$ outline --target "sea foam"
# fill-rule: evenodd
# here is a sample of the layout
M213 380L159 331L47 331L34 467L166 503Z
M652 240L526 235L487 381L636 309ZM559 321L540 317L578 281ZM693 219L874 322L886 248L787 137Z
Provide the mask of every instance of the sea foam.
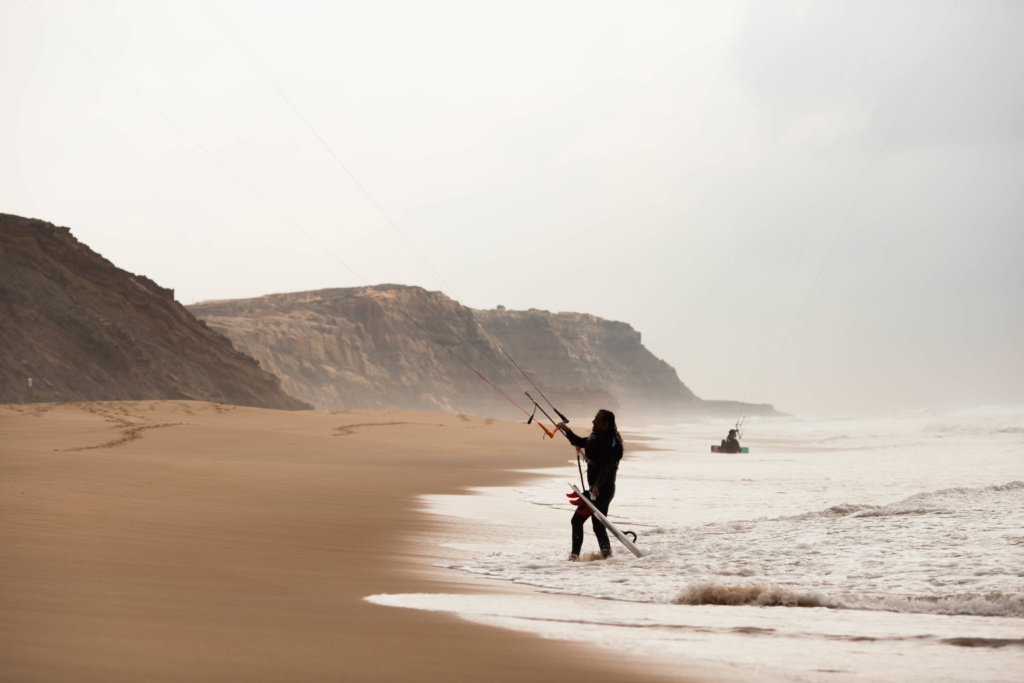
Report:
M1024 631L1024 492L1020 456L1024 446L1024 409L949 415L933 411L919 415L837 420L778 420L749 426L751 453L736 457L710 453L700 425L669 425L643 430L658 449L635 454L627 447L609 517L621 528L636 530L645 557L635 558L617 546L611 561L567 562L570 513L565 504L566 482L576 478L575 461L558 472L539 473L534 483L475 497L436 498L429 505L447 515L465 516L480 536L445 539L459 556L441 565L485 577L535 586L538 603L518 595L501 606L479 597L409 598L409 607L448 609L486 623L590 640L657 656L674 651L721 662L771 668L801 680L942 681L1019 681L1021 635ZM488 533L478 521L493 505L497 495L517 521ZM583 600L588 605L566 620L558 603L547 606L549 600ZM583 554L597 550L588 525ZM830 673L839 660L848 674ZM584 634L577 625L580 618L589 621Z

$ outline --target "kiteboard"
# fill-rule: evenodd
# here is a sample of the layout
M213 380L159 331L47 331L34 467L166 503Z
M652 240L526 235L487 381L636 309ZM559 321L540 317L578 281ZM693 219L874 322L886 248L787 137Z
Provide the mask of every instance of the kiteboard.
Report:
M585 503L589 508L592 514L624 545L637 557L643 557L644 553L605 517L581 491L574 484L570 484L577 497Z
M716 453L725 453L721 446L711 445L711 452ZM749 453L748 447L741 447L740 453Z

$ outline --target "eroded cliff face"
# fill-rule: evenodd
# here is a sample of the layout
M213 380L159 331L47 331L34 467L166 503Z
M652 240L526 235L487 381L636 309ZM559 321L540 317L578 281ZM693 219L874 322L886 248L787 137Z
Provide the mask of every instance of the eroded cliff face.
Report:
M382 285L375 288L349 288L267 296L255 299L200 303L190 307L193 313L281 378L286 391L322 409L361 407L437 410L522 419L523 414L458 359L457 354L519 404L530 407L522 392L534 390L507 358L503 348L565 414L586 415L601 407L636 415L670 415L699 409L704 404L680 381L673 368L643 347L639 333L627 324L583 314L469 309L437 292L397 285Z
M320 408L397 408L507 416L519 412L457 358L456 354L498 386L518 386L508 362L499 357L495 340L478 325L471 311L441 294L416 288L382 285L374 290L367 288L337 289L270 295L255 299L200 303L190 307L194 314L261 362L262 366L280 377L286 391Z
M301 409L310 407L283 392L278 378L262 370L254 359L236 351L228 339L206 327L173 298L173 291L161 287L147 278L121 270L73 237L69 229L32 219L0 213L0 402L173 399L191 399L267 408ZM26 386L29 376L34 380L31 390Z
M480 323L522 367L536 374L536 382L557 406L568 405L572 411L593 412L594 401L604 395L608 409L626 408L632 414L657 415L694 407L701 402L680 380L672 366L656 357L641 344L641 334L626 323L601 319L592 315L576 313L552 313L540 310L514 311L499 308L495 310L475 310L474 315Z

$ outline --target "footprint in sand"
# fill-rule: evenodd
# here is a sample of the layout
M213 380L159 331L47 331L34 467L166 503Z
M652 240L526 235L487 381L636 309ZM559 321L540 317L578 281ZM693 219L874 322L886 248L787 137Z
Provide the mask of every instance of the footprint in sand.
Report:
M63 449L66 452L75 452L94 449L118 447L141 438L143 433L147 430L181 425L185 423L140 424L126 418L135 416L126 405L105 406L95 403L85 403L76 405L82 410L101 417L121 430L118 438L100 444Z

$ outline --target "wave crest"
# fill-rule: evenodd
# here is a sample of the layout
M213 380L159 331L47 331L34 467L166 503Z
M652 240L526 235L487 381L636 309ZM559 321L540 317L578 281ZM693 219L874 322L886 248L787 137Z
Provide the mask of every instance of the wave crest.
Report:
M995 593L985 594L967 593L964 594L930 597L912 597L890 596L879 598L854 601L843 606L852 608L881 610L898 612L1005 617L1024 617L1024 593Z
M794 586L769 583L722 583L714 581L702 581L688 584L670 601L674 604L695 605L817 607L914 613L1008 617L1024 617L1024 593L996 593L984 594L970 593L941 596L833 596L823 592Z
M880 517L910 515L943 514L952 514L955 510L977 504L979 500L994 499L1010 499L1024 493L1024 481L1017 480L1002 484L975 488L957 487L918 493L897 502L886 505L878 505L843 503L821 510L780 518L784 519L807 520L825 518L850 517Z
M671 601L675 604L700 605L744 605L806 607L840 607L841 603L827 594L817 591L803 590L781 585L766 583L749 583L725 584L710 581L690 583Z

